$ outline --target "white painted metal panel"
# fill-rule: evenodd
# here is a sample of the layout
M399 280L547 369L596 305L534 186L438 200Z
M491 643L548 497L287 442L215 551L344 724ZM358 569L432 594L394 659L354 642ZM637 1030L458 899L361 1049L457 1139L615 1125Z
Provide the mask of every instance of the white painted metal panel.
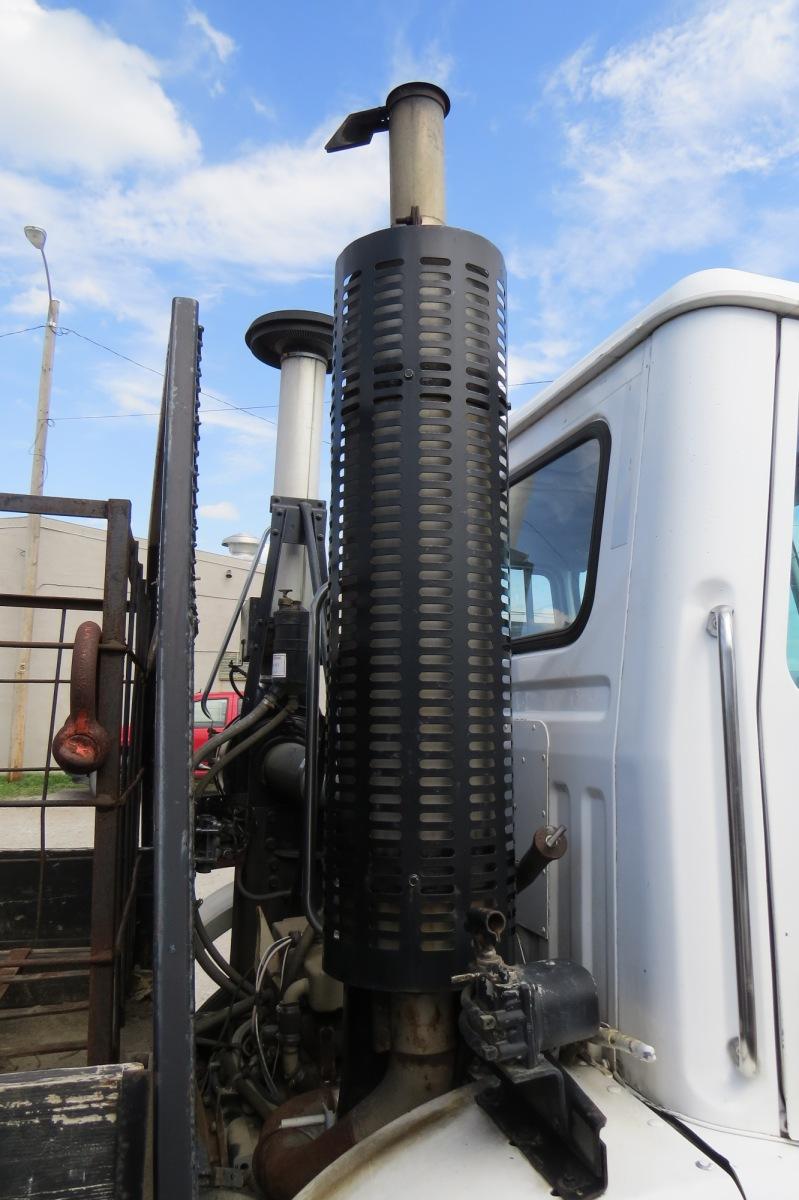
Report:
M799 380L799 321L782 319L781 350L778 378L771 510L760 689L760 723L765 804L769 837L775 951L780 998L780 1038L782 1050L782 1079L788 1129L792 1137L799 1140L799 895L797 889L797 851L799 847L799 800L797 790L799 751L799 689L788 671L787 642L797 443ZM796 1190L799 1195L799 1165L797 1161Z
M515 814L515 839L519 860L531 846L535 832L540 826L551 823L549 800L549 732L545 722L516 715L513 726L514 792ZM545 944L549 936L549 914L550 882L558 868L555 863L517 897L517 922L532 932ZM542 956L547 952L543 944L539 949Z
M799 1193L799 1145L782 1138L760 1138L694 1125L693 1129L706 1145L731 1164L740 1182L746 1200L794 1200Z
M717 309L727 307L757 310L793 317L799 316L799 283L730 269L711 269L692 274L680 280L561 376L513 414L509 426L512 438L539 420L543 414L562 404L564 400L607 371L634 348L646 341L654 331L683 314L707 308Z
M497 1196L505 1200L533 1200L551 1196L553 1190L474 1102L470 1088L463 1088L406 1114L341 1157L300 1193L296 1200L379 1200L447 1200L451 1197ZM675 1129L596 1067L584 1066L571 1073L608 1119L603 1135L607 1148L609 1184L606 1200L738 1200L741 1194L729 1174L708 1160ZM770 1200L793 1200L793 1192L773 1192Z
M649 1067L620 1056L619 1068L636 1088L669 1110L728 1127L768 1133L780 1130L774 1039L772 979L757 728L757 687L769 490L777 318L768 312L729 307L688 312L653 332L650 383L638 490L616 756L616 854L618 901L618 1018L621 1028L656 1046L657 1062ZM741 743L759 1057L757 1074L747 1079L734 1064L729 1048L738 1031L729 836L717 642L706 633L709 610L724 603L734 608L742 739Z
M548 822L567 825L569 848L565 857L546 871L549 939L543 953L576 959L591 970L598 984L602 1018L616 1024L614 750L629 574L629 560L648 373L649 347L640 346L511 442L511 468L515 472L598 417L610 429L611 445L596 592L587 627L573 644L513 655L514 740L520 739L529 721L545 722L550 739ZM527 770L517 755L514 781L518 827L526 835L542 821L527 809L532 797ZM520 917L530 919L524 895L519 902ZM520 855L528 847L517 843Z

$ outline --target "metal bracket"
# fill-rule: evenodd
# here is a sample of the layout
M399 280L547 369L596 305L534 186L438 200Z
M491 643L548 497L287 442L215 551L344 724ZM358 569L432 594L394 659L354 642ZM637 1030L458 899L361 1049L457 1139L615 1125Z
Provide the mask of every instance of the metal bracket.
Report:
M384 105L379 107L359 111L348 115L326 144L325 149L329 153L370 144L374 134L388 129L388 107Z
M313 875L315 859L315 839L319 785L318 754L320 642L319 632L324 628L324 621L320 619L320 610L326 598L329 585L325 581L316 592L310 605L307 671L306 702L307 715L306 724L304 803L305 810L303 848L303 901L305 914L309 923L316 933L322 933L322 918L315 906L313 895Z
M539 718L533 720L522 714L513 719L513 748L515 789L515 835L517 851L522 854L531 844L537 829L556 820L560 813L550 810L550 735L547 723ZM545 941L550 937L550 892L554 886L547 871L517 898L517 920Z
M513 1078L513 1068L495 1067L496 1080L477 1095L476 1102L553 1188L552 1194L567 1200L591 1200L604 1194L608 1185L606 1146L599 1135L607 1119L563 1068L552 1059L544 1058L534 1070L518 1072L521 1077L518 1081Z

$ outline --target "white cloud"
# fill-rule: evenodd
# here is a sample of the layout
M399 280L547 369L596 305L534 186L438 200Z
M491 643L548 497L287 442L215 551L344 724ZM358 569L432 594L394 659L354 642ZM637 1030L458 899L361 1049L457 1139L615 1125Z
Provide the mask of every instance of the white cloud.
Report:
M736 249L751 222L752 202L747 189L785 166L799 151L799 3L795 0L718 0L700 5L694 15L597 58L590 44L566 60L550 78L544 98L562 122L568 176L552 198L563 217L555 241L546 246L522 242L508 258L515 273L536 279L549 309L533 332L532 348L538 338L551 342L573 332L577 305L583 316L599 310L600 300L631 286L642 268L659 256L706 250L709 266L738 257Z
M304 142L261 145L212 163L201 161L196 134L178 120L177 111L157 81L158 65L146 55L72 10L45 11L32 0L10 0L0 11L0 96L6 112L25 113L23 130L16 119L0 124L0 151L12 165L0 173L0 258L16 291L8 308L24 317L42 311L44 296L41 263L21 237L21 225L32 222L48 228L54 291L62 299L64 319L79 302L140 326L157 346L162 347L170 294L157 278L161 264L178 264L191 275L194 293L218 295L226 287L330 273L336 255L347 241L383 221L387 189L386 138L354 154L326 156L323 146L339 115L333 113ZM42 41L35 54L53 57L56 40L61 61L52 90L67 99L54 105L50 94L34 86L29 43L34 37ZM49 167L71 163L79 167L54 184L42 161L55 146ZM10 46L27 58L27 68L18 67ZM137 163L142 144L151 159ZM39 144L36 135L41 128L48 136Z
M391 87L413 80L428 81L443 87L451 75L454 63L453 57L442 49L438 39L433 39L424 45L411 48L405 31L399 31L394 40L391 69Z
M118 320L131 320L147 333L155 347L163 347L171 293L159 279L159 267L173 263L191 275L193 292L203 297L266 280L294 280L331 273L336 256L348 241L383 222L387 191L385 141L351 154L325 155L322 144L324 135L320 129L301 145L275 144L214 164L188 169L156 182L142 175L136 183L77 181L56 189L21 173L0 172L0 206L5 212L0 234L0 252L14 268L15 294L10 306L19 316L40 313L46 301L40 260L23 239L21 226L32 221L47 228L54 291L63 301L63 320L79 301ZM331 130L337 123L333 116L323 127Z
M199 505L198 510L198 515L203 518L214 520L238 520L240 516L238 508L231 501L218 501L220 502Z
M98 366L94 368L95 376L101 378L104 391L113 402L120 413L134 414L145 424L157 424L162 396L163 382L157 375L140 371L135 373L120 365L118 369ZM145 414L151 417L150 423Z
M201 407L201 429L207 429L212 426L230 431L238 436L234 440L234 446L240 443L245 451L251 452L254 444L260 445L273 442L275 437L276 427L274 423L261 419L257 415L235 408L227 408L220 405L218 401L210 397L203 397Z
M555 378L574 353L575 343L573 339L565 338L541 339L537 342L510 347L508 362L508 382L511 389L524 384L548 382Z
M387 193L387 139L354 154L326 156L323 145L343 114L331 114L304 141L273 143L239 151L212 163L203 161L195 135L179 118L159 79L156 62L71 9L47 11L50 28L42 30L43 10L31 0L0 1L0 96L8 113L29 105L29 138L46 125L51 143L66 146L74 169L63 175L34 148L26 157L26 139L20 136L14 154L2 152L10 147L9 121L0 128L0 151L8 165L0 174L0 271L9 319L40 320L47 304L41 260L24 239L21 226L30 222L46 227L54 292L61 300L61 327L74 328L160 371L167 342L171 297L177 289L198 297L205 314L227 289L259 290L263 282L330 275L336 255L348 240L384 222ZM260 479L269 470L276 426L258 414L227 407L224 401L248 402L226 394L208 378L214 397L202 396L201 462L223 463L226 472ZM65 90L71 98L62 108L29 84L22 71L2 74L4 35L15 23L50 45L50 29L55 28L69 72L80 82L70 94L68 77L56 73L54 91ZM109 413L138 414L135 426L155 427L162 389L161 377L98 353L94 376ZM105 111L109 123L117 121L116 92L123 98L119 145L106 137ZM154 143L148 159L140 159L136 137L127 137L129 124ZM76 354L79 340L70 334L59 340L59 355ZM81 97L96 88L91 111L80 110ZM134 421L106 422L101 428L126 430ZM108 95L108 73L114 75L114 96Z
M258 277L298 277L321 270L328 272L340 248L373 220L387 193L384 148L379 144L350 155L325 155L321 130L301 145L273 144L217 164L199 166L182 173L167 185L144 179L134 188L109 188L91 198L91 222L106 242L130 246L153 261L179 261L196 265L237 264Z
M205 13L191 5L187 12L186 20L188 25L197 28L203 35L214 52L222 63L226 63L236 49L236 44L233 38L213 26Z
M7 163L24 168L39 167L54 171L77 170L101 175L133 165L161 168L193 161L199 152L199 138L162 89L157 61L137 47L122 41L74 9L45 9L33 0L4 0L0 17L0 107L6 116L0 124L0 152Z
M270 121L275 121L277 118L277 111L273 105L262 100L253 93L249 93L249 99L254 111L259 115Z

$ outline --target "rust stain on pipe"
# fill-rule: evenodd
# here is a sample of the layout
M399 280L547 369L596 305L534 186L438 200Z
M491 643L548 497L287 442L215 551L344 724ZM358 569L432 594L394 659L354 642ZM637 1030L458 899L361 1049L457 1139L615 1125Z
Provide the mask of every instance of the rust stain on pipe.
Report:
M266 1122L253 1159L253 1173L269 1200L290 1200L319 1174L348 1151L397 1118L426 1103L445 1094L452 1086L455 1051L455 1035L451 995L396 994L391 997L392 1048L386 1073L375 1089L334 1125L315 1136L307 1130L278 1130L283 1117L305 1114L310 1109L296 1106L307 1097L298 1097L277 1109Z

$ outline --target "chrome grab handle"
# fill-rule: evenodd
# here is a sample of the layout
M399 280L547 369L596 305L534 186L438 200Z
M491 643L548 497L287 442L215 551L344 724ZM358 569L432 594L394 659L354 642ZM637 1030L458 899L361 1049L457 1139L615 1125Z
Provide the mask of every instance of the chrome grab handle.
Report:
M733 618L733 609L725 604L710 610L707 626L708 633L718 641L731 868L739 1031L735 1055L737 1066L744 1074L753 1074L757 1067L756 1025L749 893L748 882L739 713Z
M308 647L306 685L306 720L302 883L304 911L309 923L316 933L322 933L322 920L314 905L312 892L315 851L315 835L318 795L318 757L320 630L323 624L319 618L319 611L328 591L329 584L324 581L315 593L309 608Z

